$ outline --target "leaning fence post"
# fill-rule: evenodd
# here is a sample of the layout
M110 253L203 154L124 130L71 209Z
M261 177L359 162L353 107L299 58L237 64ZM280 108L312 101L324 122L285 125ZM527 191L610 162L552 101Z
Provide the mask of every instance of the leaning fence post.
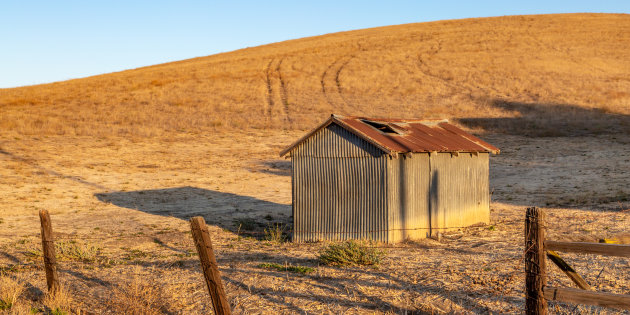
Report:
M193 217L190 220L192 234L201 264L202 269L211 298L215 313L220 315L225 314L231 314L231 312L224 290L214 254L210 237L205 221L202 217Z
M544 220L544 214L541 209L534 207L527 208L525 222L525 246L526 298L526 314L547 314L547 303L543 293L543 288L546 282L546 273L544 242L545 237Z
M47 285L49 292L53 292L57 290L59 286L59 282L57 272L57 266L53 236L51 224L50 216L47 210L40 210L39 213L41 225L41 234L43 250L43 256L45 268Z

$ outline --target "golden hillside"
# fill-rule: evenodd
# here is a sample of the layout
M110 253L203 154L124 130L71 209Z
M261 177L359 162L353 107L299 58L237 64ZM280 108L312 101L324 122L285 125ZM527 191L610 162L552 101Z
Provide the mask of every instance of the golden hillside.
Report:
M627 117L630 111L630 14L565 14L561 15L520 16L441 21L373 28L294 40L193 59L56 83L0 90L0 128L23 134L108 135L150 136L174 132L200 132L251 128L308 129L331 113L393 117L460 118L467 127L496 128L511 131L524 126L531 132L554 135L559 130L594 132L614 128L630 128Z

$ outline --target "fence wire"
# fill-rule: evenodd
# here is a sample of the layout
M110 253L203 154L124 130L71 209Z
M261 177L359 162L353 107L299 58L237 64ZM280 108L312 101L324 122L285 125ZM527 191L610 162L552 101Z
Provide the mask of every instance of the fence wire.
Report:
M487 228L491 226L498 227L516 224L524 224L524 219L515 219L511 220L502 220L485 225L462 226L443 228L421 228L399 229L386 229L363 231L363 233L373 233L393 231L441 230L466 230ZM106 235L98 236L85 236L77 234L64 234L60 235L54 235L54 242L98 240L99 241L111 239L127 240L142 237L150 237L155 238L157 235L140 235L136 234L113 236ZM19 262L0 265L0 273L7 272L22 268L40 268L44 266L43 258L41 262ZM491 260L479 265L480 266L486 266L501 263L515 262L522 265L525 259L525 255L532 247L524 248L520 254L507 258L503 258ZM415 247L412 245L390 245L376 242L366 245L371 248L388 249L423 250L440 249L440 247ZM323 232L303 231L290 229L282 230L283 234L298 233L310 233L320 235L333 234L331 235L357 234L357 232ZM483 239L477 247L489 244L502 244L509 245L514 240L493 240ZM268 231L228 231L232 233L239 233L245 236L250 235L265 235L269 233ZM173 230L168 231L161 231L158 235L183 234L189 234L189 231ZM72 264L83 264L88 263L83 261L73 261L63 260L59 261L65 265ZM231 246L218 243L214 247L219 250L228 250L232 248ZM496 254L496 251L476 250L474 254ZM606 267L605 265L594 280L599 279ZM460 239L449 239L446 234L442 239L449 241L454 241ZM273 228L273 224L269 224L268 228ZM182 253L188 250L181 248ZM543 222L543 227L547 228ZM523 272L518 270L514 272Z

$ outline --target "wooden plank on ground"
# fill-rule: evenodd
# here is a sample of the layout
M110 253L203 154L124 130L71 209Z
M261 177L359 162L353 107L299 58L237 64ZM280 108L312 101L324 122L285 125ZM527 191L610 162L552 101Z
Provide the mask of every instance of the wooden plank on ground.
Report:
M570 288L544 287L544 297L549 301L557 301L571 303L582 304L607 307L626 310L630 310L630 295L623 295L610 293L587 291L579 289Z
M581 289L586 290L591 290L590 286L571 266L567 263L554 251L548 249L547 253L547 257L562 271Z
M552 250L564 252L571 252L611 256L626 257L630 257L630 245L613 244L603 243L570 242L552 241L545 241L545 250Z

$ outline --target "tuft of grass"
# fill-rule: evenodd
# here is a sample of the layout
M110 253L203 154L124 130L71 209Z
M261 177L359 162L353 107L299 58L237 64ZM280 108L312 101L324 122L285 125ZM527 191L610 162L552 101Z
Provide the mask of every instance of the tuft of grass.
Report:
M66 315L72 313L80 313L78 312L71 312L73 305L72 293L67 290L64 285L60 285L55 291L47 293L43 301L43 304L48 311L45 313L56 315Z
M285 241L286 239L286 235L284 234L285 228L285 226L281 224L277 223L273 225L272 225L265 229L265 240L276 243L281 243Z
M78 242L74 240L69 241L60 241L55 244L57 252L57 256L60 258L65 258L71 260L79 261L88 262L94 261L100 249L100 248L94 245L87 242Z
M259 268L270 269L275 269L279 271L287 271L297 273L306 274L314 271L314 268L304 266L294 265L289 265L285 266L275 263L262 263L258 265Z
M123 283L114 288L112 298L109 300L111 309L117 314L143 315L162 314L167 311L167 301L164 297L162 292L159 287L151 284L142 280L136 276L132 281Z
M385 252L376 248L367 245L370 243L351 240L338 244L330 244L320 252L319 259L324 265L335 265L339 266L354 265L375 266L379 264L384 256Z
M132 260L136 260L150 256L150 253L142 250L138 249L120 248L127 251L125 254L123 259L131 261Z
M38 259L42 257L43 253L42 253L41 249L37 248L27 248L24 254L34 260L34 259Z
M0 277L0 311L7 311L11 309L17 302L19 298L22 294L24 292L25 288L23 283L9 276L4 275Z

